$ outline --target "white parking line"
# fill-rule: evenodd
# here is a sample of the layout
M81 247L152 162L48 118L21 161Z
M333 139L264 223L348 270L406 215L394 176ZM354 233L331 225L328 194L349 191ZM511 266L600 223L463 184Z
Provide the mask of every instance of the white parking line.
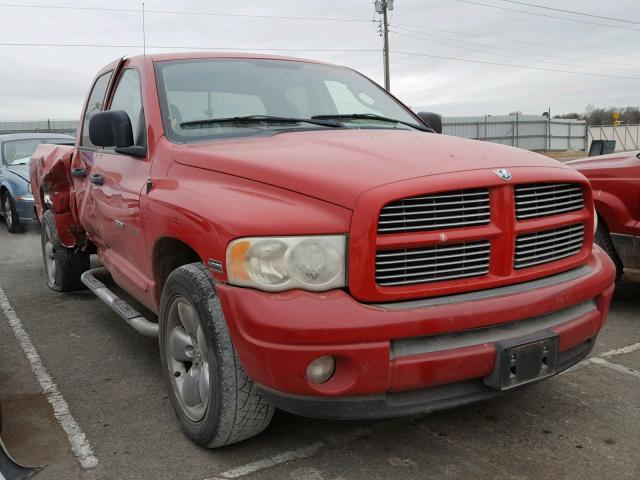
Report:
M590 363L602 366L616 371L634 376L640 379L640 372L620 364L610 362L602 358L598 357L593 357L588 359Z
M32 341L25 330L21 321L9 302L4 290L0 287L0 307L13 331L46 398L51 405L56 419L66 433L73 453L83 469L90 469L96 467L98 462L84 433L70 412L68 405L58 388L45 368Z
M267 457L263 459L243 465L219 474L215 477L204 479L211 480L236 479L295 460L300 460L311 457L328 444L333 445L349 443L367 434L373 433L373 429L356 429L342 434L330 436L322 441L317 442L301 448L287 451ZM631 345L605 352L599 355L585 359L573 367L560 373L563 374L591 364L595 364L607 367L623 373L629 374L640 378L640 372L621 365L610 362L604 359L640 350L640 343ZM389 425L396 425L411 421L404 419L397 419Z
M287 451L267 457L263 459L243 465L234 469L219 474L220 477L227 479L236 479L256 472L261 470L268 469L287 462L295 460L301 460L315 455L319 450L325 446L325 442L317 442L298 449ZM218 480L215 477L206 480Z
M609 358L617 356L622 354L626 354L631 353L637 350L640 350L640 342L635 344L620 348L611 350L598 355L596 357L605 358Z
M640 343L633 344L623 347L617 349L613 349L583 360L577 364L562 372L558 375L562 375L579 369L589 365L595 364L604 365L604 363L598 361L603 360L608 358L612 358L621 355L631 353L637 350L640 350ZM606 362L612 365L617 365L610 362Z

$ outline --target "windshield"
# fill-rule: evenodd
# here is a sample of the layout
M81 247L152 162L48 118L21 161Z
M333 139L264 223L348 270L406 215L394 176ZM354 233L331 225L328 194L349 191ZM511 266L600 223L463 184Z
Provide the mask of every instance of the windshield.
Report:
M321 121L307 122L315 117L334 118L341 128L389 128L410 130L424 128L413 114L379 87L365 77L347 68L293 61L242 59L214 59L158 62L156 68L165 133L173 141L181 143L206 139L254 135L284 131L333 128L331 124L322 125Z
M15 165L28 164L31 155L38 145L44 141L40 139L26 139L22 140L16 140L3 143L3 156L4 160L7 165Z
M56 144L73 144L73 140L69 140L62 138L53 139L39 138L32 138L30 139L24 139L7 141L3 143L3 160L6 165L28 165L31 157L37 146L43 143Z

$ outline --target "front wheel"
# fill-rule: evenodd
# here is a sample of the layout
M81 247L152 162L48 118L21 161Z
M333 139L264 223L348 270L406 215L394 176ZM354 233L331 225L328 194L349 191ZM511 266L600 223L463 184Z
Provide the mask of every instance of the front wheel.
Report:
M69 292L83 289L85 288L81 281L81 275L90 268L90 255L83 252L76 252L66 247L60 242L57 231L54 215L50 209L44 212L41 225L41 244L47 284L52 290L62 292Z
M22 226L20 223L18 215L16 210L15 203L12 198L9 192L5 192L2 199L2 209L5 221L6 227L10 233L17 233L22 231Z
M622 263L611 238L607 227L601 219L599 220L594 239L596 244L603 248L614 263L616 268L616 283L619 282L623 274L624 268Z
M197 263L180 267L171 273L163 289L159 317L161 358L165 379L175 413L185 434L196 443L207 448L214 448L239 442L257 435L268 426L273 416L274 408L262 396L255 385L248 377L236 354L216 292L214 282L203 264Z

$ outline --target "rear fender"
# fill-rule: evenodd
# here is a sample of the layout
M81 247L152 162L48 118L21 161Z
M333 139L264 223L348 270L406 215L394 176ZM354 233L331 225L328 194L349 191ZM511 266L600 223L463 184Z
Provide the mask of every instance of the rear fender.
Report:
M38 218L41 219L45 210L49 209L53 211L59 238L63 245L69 248L83 246L86 241L84 231L79 222L75 202L73 181L71 175L71 161L76 148L70 146L40 145L35 151L30 164L30 174Z

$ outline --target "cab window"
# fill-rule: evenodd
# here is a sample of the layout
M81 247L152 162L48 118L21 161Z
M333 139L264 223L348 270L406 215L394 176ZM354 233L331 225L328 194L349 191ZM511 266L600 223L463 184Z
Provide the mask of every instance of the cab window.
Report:
M88 99L83 121L81 145L87 147L96 147L91 142L89 136L89 122L91 117L102 110L104 104L106 92L113 72L110 71L98 77L95 83Z
M134 141L135 146L146 146L146 124L143 111L141 92L141 83L139 74L136 69L130 68L124 70L121 75L114 93L109 110L121 110L126 112L130 119L133 131Z

